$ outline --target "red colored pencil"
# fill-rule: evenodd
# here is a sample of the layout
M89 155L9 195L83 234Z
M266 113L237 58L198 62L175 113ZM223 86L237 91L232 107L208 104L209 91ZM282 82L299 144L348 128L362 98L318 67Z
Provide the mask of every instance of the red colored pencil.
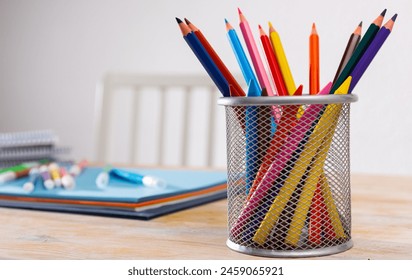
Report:
M259 24L260 37L264 51L266 55L267 60L275 83L277 92L279 96L284 96L288 95L281 71L277 60L270 42L269 38L264 31L260 25Z
M321 191L321 185L320 187L321 182L318 182L315 191L312 201L310 209L309 228L309 241L312 243L316 244L320 244L322 237L321 235L322 231L321 225L322 221L321 219L322 217L322 205L323 199Z
M231 84L235 90L234 90L232 94L237 94L234 96L246 96L245 92L243 90L236 80L225 65L213 48L207 40L201 31L186 18L184 20L189 27L194 33L201 43L220 71L227 81L230 87Z

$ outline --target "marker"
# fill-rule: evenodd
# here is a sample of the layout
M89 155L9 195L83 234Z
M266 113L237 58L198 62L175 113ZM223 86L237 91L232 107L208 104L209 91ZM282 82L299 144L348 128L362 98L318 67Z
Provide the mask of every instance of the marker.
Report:
M0 174L0 184L15 180L16 179L28 176L30 169L23 169L25 170L15 171L8 171Z
M23 190L27 192L32 192L35 188L36 183L37 181L40 177L40 172L38 168L34 167L29 172L29 181L24 184L23 186Z
M110 177L109 173L112 168L111 166L106 166L101 173L100 172L96 178L95 182L98 188L102 189L106 187L109 183Z
M75 188L76 184L76 183L72 175L68 173L67 172L66 168L62 167L60 168L61 182L62 184L65 189L70 190Z
M54 182L55 186L57 187L61 187L62 185L60 174L60 172L58 164L53 162L48 166L51 177Z
M26 162L24 163L23 163L13 166L2 169L0 169L0 174L3 173L10 171L16 172L17 171L21 171L26 169L30 169L30 168L39 166L41 164L38 162Z
M78 176L82 171L87 164L88 164L87 160L83 160L77 164L72 165L69 171L70 174L74 177Z
M48 167L46 165L42 165L39 170L40 172L40 174L43 180L43 186L48 190L49 190L53 189L55 185L52 179L51 179Z
M112 169L109 174L136 184L142 184L147 187L156 187L163 188L167 186L166 182L164 180L151 176L146 175L142 175L127 171L118 169Z

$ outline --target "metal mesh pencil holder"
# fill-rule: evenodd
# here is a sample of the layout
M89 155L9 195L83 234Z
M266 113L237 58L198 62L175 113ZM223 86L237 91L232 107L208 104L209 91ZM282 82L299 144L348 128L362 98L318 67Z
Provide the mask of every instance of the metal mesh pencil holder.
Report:
M328 255L344 251L352 247L351 234L350 167L349 135L350 103L357 101L357 95L346 95L257 97L232 97L220 98L218 103L226 107L228 195L228 247L236 251L253 255L273 257L302 257Z

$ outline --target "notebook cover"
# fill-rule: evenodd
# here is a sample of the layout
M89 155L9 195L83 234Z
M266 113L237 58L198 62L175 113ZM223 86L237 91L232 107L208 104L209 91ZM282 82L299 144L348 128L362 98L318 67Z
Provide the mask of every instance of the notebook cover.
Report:
M111 176L109 184L105 189L99 189L95 184L95 178L101 172L103 168L87 167L76 179L76 188L72 190L65 190L61 188L50 190L45 190L39 181L35 190L30 193L25 192L22 187L28 179L24 178L0 185L0 206L79 213L92 213L115 216L128 216L147 219L189 207L226 197L226 172L218 171L186 170L144 169L126 169L130 171L145 175L151 175L161 178L167 182L167 188L151 188L133 184Z
M6 200L0 200L0 207L15 208L34 210L68 213L83 214L101 216L136 219L143 220L148 220L168 214L201 205L226 198L228 193L224 190L219 192L213 193L211 195L194 198L190 200L167 205L163 205L140 211L134 211L100 207L78 207L71 205L64 204L42 203L18 201Z

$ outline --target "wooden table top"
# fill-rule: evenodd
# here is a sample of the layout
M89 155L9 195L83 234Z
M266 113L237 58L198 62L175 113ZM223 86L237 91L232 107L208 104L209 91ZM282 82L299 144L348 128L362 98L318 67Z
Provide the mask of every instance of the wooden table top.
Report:
M265 258L246 255L230 250L226 245L227 231L226 200L221 200L216 202L182 211L148 221L35 211L0 208L0 259L212 259L261 259ZM355 247L345 252L317 259L412 259L412 177L398 177L353 175L352 180L352 237Z

